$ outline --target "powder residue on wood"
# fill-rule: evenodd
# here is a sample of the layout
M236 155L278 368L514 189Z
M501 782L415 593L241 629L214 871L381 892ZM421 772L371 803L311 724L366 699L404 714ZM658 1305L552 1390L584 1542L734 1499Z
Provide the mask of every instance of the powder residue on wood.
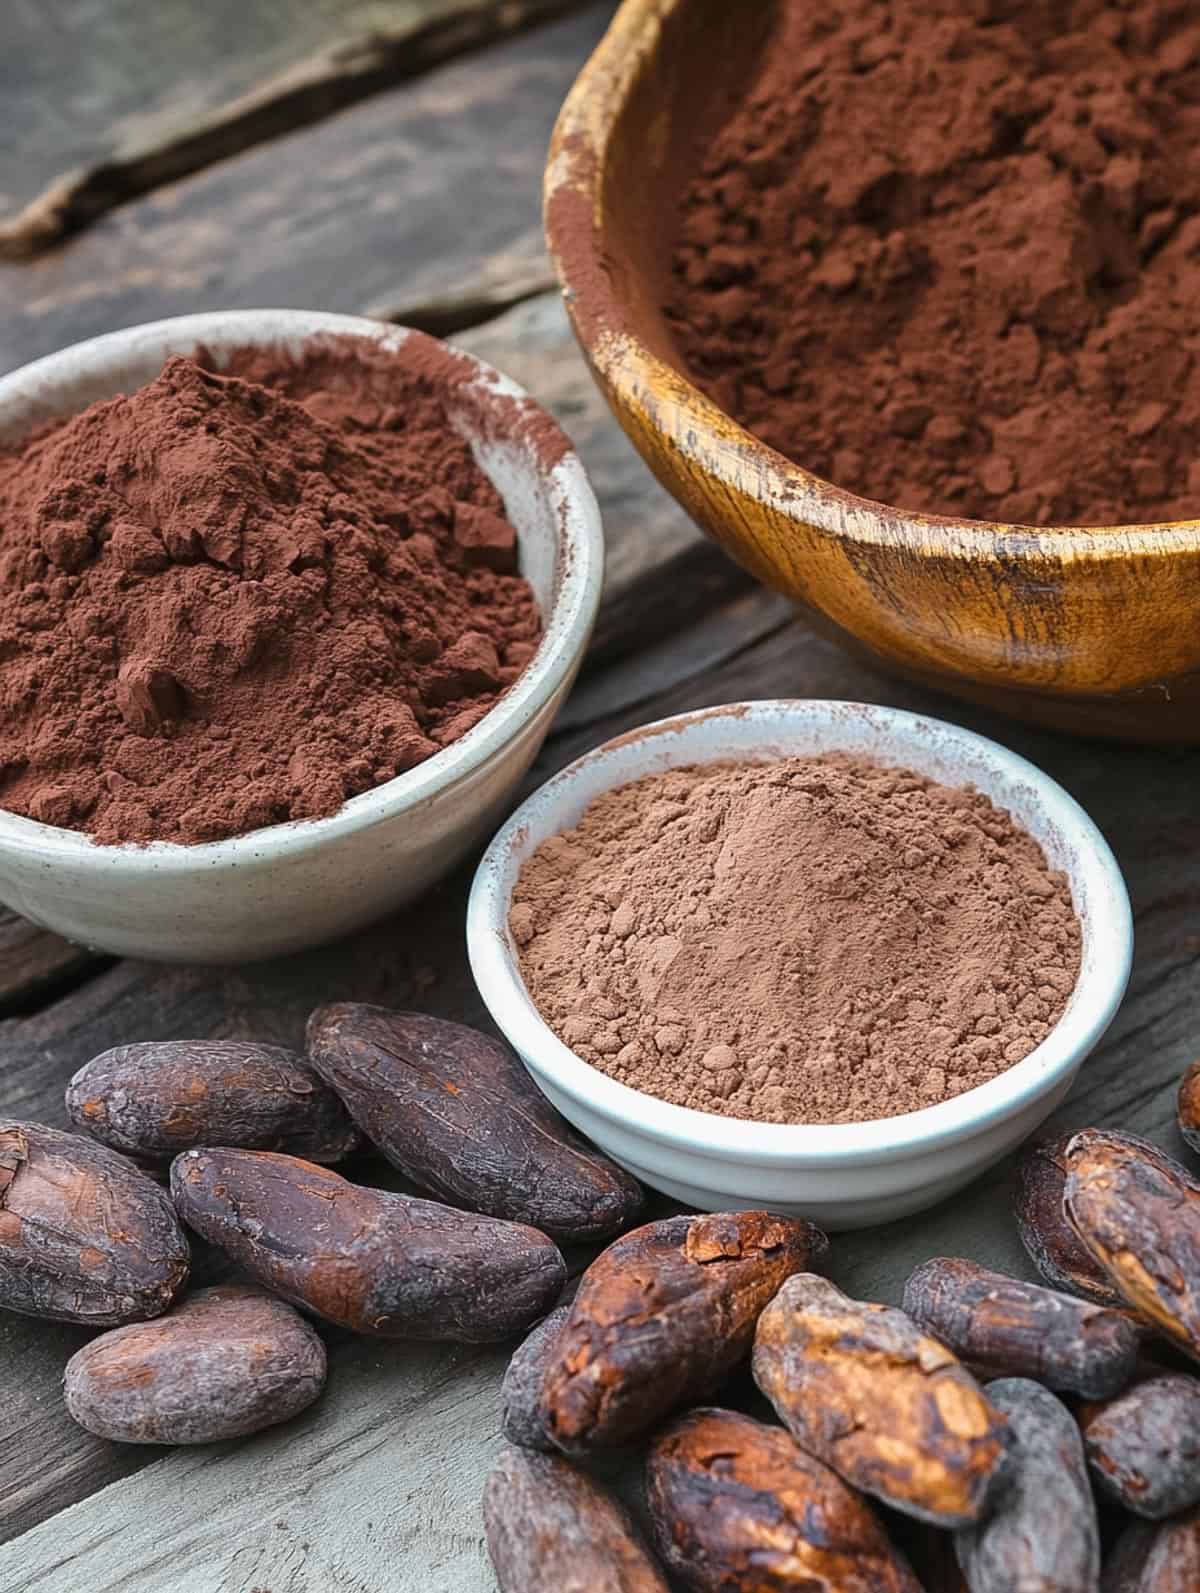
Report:
M236 352L218 375L205 354L170 359L157 379L0 452L0 806L45 822L89 831L99 842L210 841L276 822L331 814L347 799L410 769L465 733L492 706L533 656L542 628L535 597L517 570L516 539L501 498L447 418L454 357L437 344L407 346L403 361L358 339L315 340L300 358L263 347Z
M835 756L676 769L647 777L597 798L575 828L544 842L522 868L509 917L526 985L548 1024L584 1059L622 1082L676 1104L759 1121L826 1123L871 1120L927 1106L984 1083L1029 1054L1060 1018L1078 976L1081 936L1065 879L1012 817L978 792L939 785L911 771Z
M1200 287L1200 24L1194 7L1158 0L971 0L842 0L833 7L787 1L743 97L728 115L717 109L681 209L668 312L688 367L719 404L776 449L845 488L890 504L1015 523L1106 524L1180 519L1200 513L1196 298Z

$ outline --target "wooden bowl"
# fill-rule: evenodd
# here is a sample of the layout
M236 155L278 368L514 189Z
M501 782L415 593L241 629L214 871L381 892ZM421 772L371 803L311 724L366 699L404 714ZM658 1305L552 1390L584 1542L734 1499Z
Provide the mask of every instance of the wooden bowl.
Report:
M625 0L607 35L575 83L557 123L546 174L546 221L550 247L578 338L615 415L660 480L696 520L755 576L803 604L813 616L899 674L1016 715L1074 730L1152 741L1200 741L1200 522L1094 528L1017 526L915 513L861 498L804 470L750 434L692 384L661 309L668 287L674 216L708 121L740 96L770 31L779 0L732 6L728 0Z

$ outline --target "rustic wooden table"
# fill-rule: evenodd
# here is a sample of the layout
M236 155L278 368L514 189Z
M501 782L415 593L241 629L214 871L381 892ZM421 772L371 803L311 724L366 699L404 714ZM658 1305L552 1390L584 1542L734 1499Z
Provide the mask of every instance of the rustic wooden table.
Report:
M540 242L539 171L555 110L613 7L574 0L217 0L203 7L176 0L148 9L131 0L16 0L6 11L0 73L8 135L0 153L0 369L118 325L203 308L276 304L368 312L446 333L513 374L558 415L584 455L605 515L610 560L602 616L586 670L529 778L529 787L602 738L661 714L739 698L790 695L894 702L972 724L1042 764L1077 796L1108 834L1129 879L1139 936L1132 985L1120 1017L1052 1126L1106 1123L1144 1132L1178 1153L1172 1090L1200 1037L1200 752L1117 748L1038 733L903 687L851 660L722 558L650 478L601 404L569 335ZM5 1593L469 1593L494 1587L481 1544L478 1495L498 1440L496 1395L505 1350L373 1343L331 1334L331 1385L319 1405L285 1429L242 1443L176 1451L109 1445L75 1427L61 1406L61 1368L86 1334L9 1315L0 1321L0 1589ZM99 960L6 914L0 920L0 1111L62 1125L64 1081L87 1057L122 1040L234 1034L295 1043L314 1001L360 998L482 1021L464 957L462 920L469 866L411 911L334 948L265 965L217 971ZM838 1239L834 1274L851 1291L895 1302L909 1267L934 1253L962 1253L1028 1275L1010 1217L1010 1168L997 1168L952 1202L915 1220Z

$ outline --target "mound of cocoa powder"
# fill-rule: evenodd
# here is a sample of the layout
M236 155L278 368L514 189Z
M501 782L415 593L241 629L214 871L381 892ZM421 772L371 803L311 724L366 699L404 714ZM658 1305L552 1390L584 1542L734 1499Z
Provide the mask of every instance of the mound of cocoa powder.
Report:
M576 827L543 843L521 871L509 917L525 982L545 1020L582 1058L619 1080L667 1101L735 1117L774 1122L836 1123L878 1119L934 1104L985 1082L1030 1054L1060 1018L1078 976L1081 935L1064 876L1051 870L1038 844L984 794L934 783L912 771L832 756L677 769L645 778L597 798Z
M532 657L542 631L536 600L517 568L515 535L499 495L447 419L444 394L461 373L452 354L435 345L406 364L353 338L311 343L300 359L270 348L240 350L218 375L206 355L171 359L157 379L0 452L0 806L46 822L86 830L101 842L205 842L281 821L331 814L347 799L415 766L466 732L499 698Z
M1032 524L1151 522L1200 515L1200 384L1194 377L1200 341L1200 20L1193 6L1166 0L841 0L829 7L787 0L743 99L710 139L682 204L669 313L685 362L709 395L765 441L811 470L867 497L913 509Z

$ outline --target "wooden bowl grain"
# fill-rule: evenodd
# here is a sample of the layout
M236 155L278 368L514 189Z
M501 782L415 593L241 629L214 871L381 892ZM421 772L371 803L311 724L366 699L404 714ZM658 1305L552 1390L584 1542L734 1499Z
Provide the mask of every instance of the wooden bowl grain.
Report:
M856 496L810 473L761 442L713 403L690 380L661 309L668 287L673 218L707 126L738 98L767 39L780 0L733 6L726 0L624 0L604 40L580 75L561 112L548 159L545 195L547 238L577 336L613 412L656 475L701 526L759 579L796 600L818 621L898 674L1018 716L1071 730L1145 741L1200 742L1200 522L1080 528L1007 525L909 512Z

